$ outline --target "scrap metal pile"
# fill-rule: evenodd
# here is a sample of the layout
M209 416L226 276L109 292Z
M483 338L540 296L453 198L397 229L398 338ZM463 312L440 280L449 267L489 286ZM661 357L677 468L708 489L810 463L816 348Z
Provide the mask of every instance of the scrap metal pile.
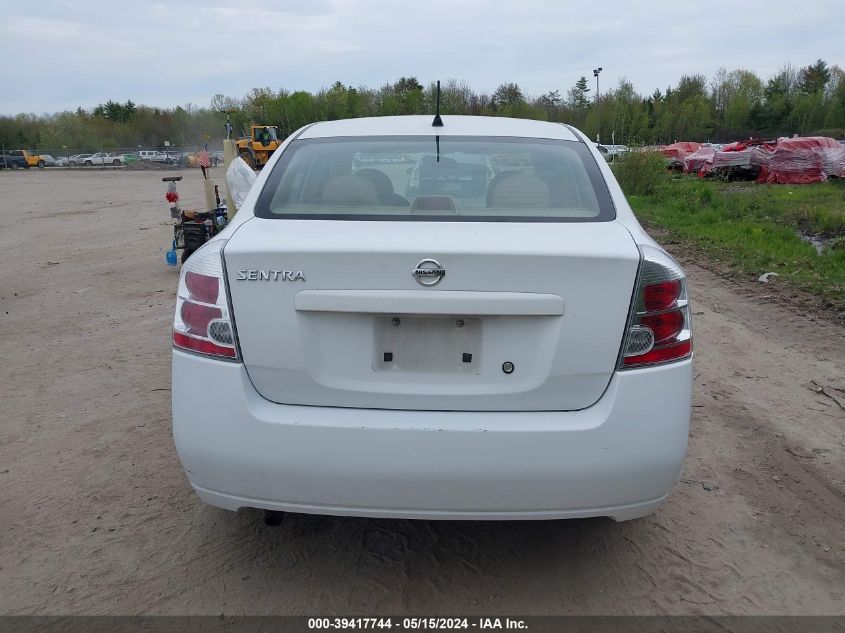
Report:
M754 139L732 143L719 149L712 146L686 142L677 143L664 147L661 151L666 158L668 167L697 174L701 177L714 176L729 180L737 179L754 180L759 183L800 184L823 182L831 178L845 178L845 147L833 138L823 137L794 137L768 141Z

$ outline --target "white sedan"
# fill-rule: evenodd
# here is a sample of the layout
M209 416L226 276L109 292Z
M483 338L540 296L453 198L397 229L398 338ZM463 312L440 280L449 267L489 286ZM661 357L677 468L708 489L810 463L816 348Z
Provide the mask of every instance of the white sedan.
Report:
M105 152L99 152L85 158L83 164L87 166L94 166L111 165L116 166L125 165L126 163L124 156L122 155Z
M91 154L84 153L80 154L73 155L68 158L67 166L78 166L85 165L87 160L93 155Z
M203 501L231 511L246 507L319 514L426 519L546 519L605 516L621 521L649 514L668 496L681 471L687 447L692 375L692 338L686 279L679 265L642 230L598 149L578 130L561 124L505 118L443 116L439 127L427 115L321 122L299 129L271 158L231 224L187 259L181 272L172 337L172 408L174 441L188 480ZM401 155L418 162L415 187L408 186L413 169L379 159Z

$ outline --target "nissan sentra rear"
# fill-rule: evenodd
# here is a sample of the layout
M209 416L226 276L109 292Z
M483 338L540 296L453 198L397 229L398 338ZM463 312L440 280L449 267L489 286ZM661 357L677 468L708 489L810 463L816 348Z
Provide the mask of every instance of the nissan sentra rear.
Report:
M668 495L681 470L686 449L690 406L692 338L685 276L676 262L641 230L604 159L578 130L558 124L502 118L443 116L443 126L432 126L431 117L390 117L317 123L297 131L275 154L229 227L192 256L182 268L173 333L173 429L177 448L190 483L206 503L233 510L248 507L321 514L444 519L533 519L602 516L623 520L649 514Z

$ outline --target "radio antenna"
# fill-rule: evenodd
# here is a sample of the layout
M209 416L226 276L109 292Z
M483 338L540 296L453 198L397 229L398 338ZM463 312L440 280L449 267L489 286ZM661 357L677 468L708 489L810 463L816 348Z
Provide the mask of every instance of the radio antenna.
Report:
M441 95L440 80L438 80L436 86L436 112L432 123L432 127L443 127L443 123L440 114L440 107Z

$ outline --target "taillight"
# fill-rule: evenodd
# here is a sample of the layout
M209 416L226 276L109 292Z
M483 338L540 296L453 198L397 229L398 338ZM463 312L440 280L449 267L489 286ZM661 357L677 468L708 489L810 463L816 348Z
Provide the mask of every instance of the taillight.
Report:
M692 353L692 337L685 275L679 265L665 252L655 247L643 245L639 247L641 254L640 268L622 350L619 368L625 369L676 361L690 357Z
M223 241L211 242L193 254L183 266L180 277L172 336L174 347L210 356L238 360L238 355L234 327L229 309L227 287L223 269L222 254Z

